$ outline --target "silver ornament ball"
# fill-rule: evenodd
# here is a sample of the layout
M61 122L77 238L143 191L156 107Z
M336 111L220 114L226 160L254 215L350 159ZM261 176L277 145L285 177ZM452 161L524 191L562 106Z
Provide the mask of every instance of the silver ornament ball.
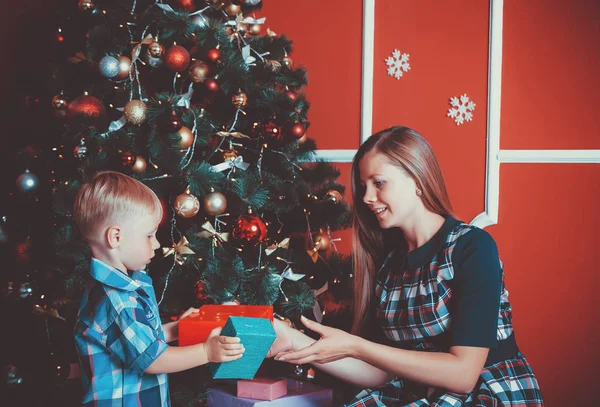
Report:
M39 180L37 176L28 170L27 170L17 178L16 183L17 188L20 192L25 193L29 193L34 191L38 188L39 184Z
M294 374L297 376L302 376L302 375L304 372L304 370L302 366L301 365L297 365L294 371Z
M32 295L33 293L33 289L30 283L29 282L25 282L23 283L22 283L19 289L19 297L23 299L28 297Z
M14 387L21 384L23 381L23 379L20 374L17 367L13 365L9 365L7 366L8 368L6 374L6 384L10 387Z
M99 70L102 75L107 78L113 78L119 74L120 70L120 64L118 59L114 57L110 56L105 56L100 60L99 65Z
M83 145L85 144L80 144L74 148L74 156L79 159L84 159L87 153L87 146Z
M204 210L208 215L216 216L220 215L225 212L227 205L227 201L225 195L219 192L211 192L205 196L204 201Z
M206 18L201 14L200 14L193 16L191 19L192 24L196 27L200 28L204 28L208 27L208 22Z

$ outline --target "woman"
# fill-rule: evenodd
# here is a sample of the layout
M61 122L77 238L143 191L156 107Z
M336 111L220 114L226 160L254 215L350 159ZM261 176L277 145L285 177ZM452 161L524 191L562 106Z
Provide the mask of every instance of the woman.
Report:
M358 150L352 166L352 190L354 202L354 231L353 266L355 288L353 335L301 318L306 327L320 334L322 338L317 341L277 321L278 339L270 353L277 359L297 364L314 363L322 370L367 389L358 394L347 406L420 406L424 405L441 406L542 406L544 400L531 367L517 347L512 325L511 309L495 242L487 232L454 219L452 209L438 162L428 142L414 130L403 127L394 127L371 136ZM378 330L385 335L384 344L368 340Z

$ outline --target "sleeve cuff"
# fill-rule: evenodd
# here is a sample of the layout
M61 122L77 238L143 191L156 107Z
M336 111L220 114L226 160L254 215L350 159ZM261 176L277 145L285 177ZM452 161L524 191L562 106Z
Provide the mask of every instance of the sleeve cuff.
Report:
M131 368L137 371L142 375L147 369L169 346L163 341L157 338L151 345L147 347L145 351L138 356L132 363Z

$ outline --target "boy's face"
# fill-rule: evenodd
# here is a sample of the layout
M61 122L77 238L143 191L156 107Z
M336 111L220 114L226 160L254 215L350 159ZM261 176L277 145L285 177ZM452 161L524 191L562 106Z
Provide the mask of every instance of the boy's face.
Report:
M121 243L119 249L120 261L127 270L144 270L154 256L154 251L161 246L156 238L156 234L160 220L160 214L152 214L133 219L129 219L122 223L121 230Z

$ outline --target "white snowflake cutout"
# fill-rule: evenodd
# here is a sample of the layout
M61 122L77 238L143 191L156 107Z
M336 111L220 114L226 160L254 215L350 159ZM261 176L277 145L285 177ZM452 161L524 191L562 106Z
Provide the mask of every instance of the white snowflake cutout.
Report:
M388 76L394 76L398 80L402 77L404 72L406 72L411 69L410 65L408 61L410 56L406 53L402 53L396 49L392 52L392 56L388 57L385 61L388 67L387 72Z
M472 121L473 115L473 111L476 105L472 102L466 94L463 94L460 98L454 97L450 98L450 105L453 107L448 110L447 116L453 118L456 124L456 125L460 125L467 121Z

